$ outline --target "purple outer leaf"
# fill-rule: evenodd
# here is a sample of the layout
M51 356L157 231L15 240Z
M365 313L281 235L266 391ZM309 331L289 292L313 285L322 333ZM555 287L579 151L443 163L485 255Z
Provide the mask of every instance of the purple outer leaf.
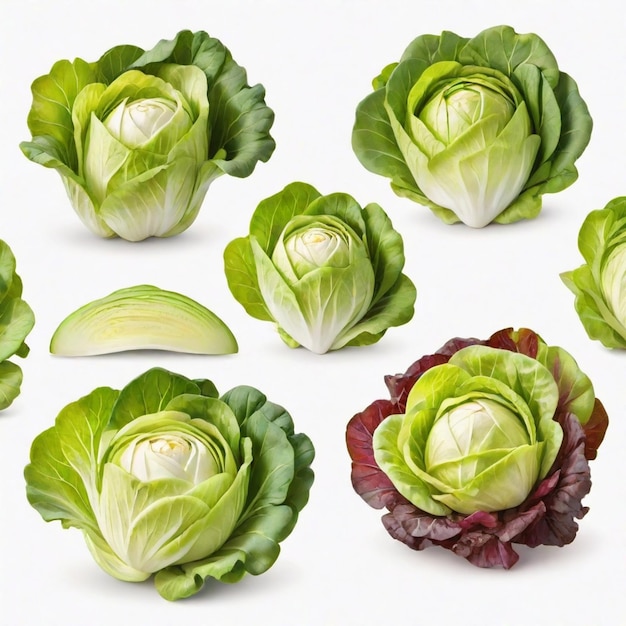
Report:
M364 411L354 416L349 424L346 437L348 446L353 460L352 467L352 483L355 490L371 507L379 509L392 506L400 500L404 501L403 497L398 493L388 477L380 470L374 458L372 442L373 432L383 419L394 413L398 412L394 404L386 400L380 400L375 402Z
M556 416L564 431L564 438L561 448L553 466L554 474L558 476L555 487L544 495L540 496L547 509L546 513L524 532L519 534L514 540L532 547L543 544L548 545L563 546L574 540L579 525L573 519L581 519L588 512L588 507L582 507L582 498L590 491L591 485L589 465L584 453L585 447L585 435L581 424L573 414L567 413ZM542 486L541 483L538 489L530 496L529 501L536 497Z
M608 416L601 402L596 397L594 409L590 418L583 427L585 432L585 456L588 460L592 460L596 458L598 449L603 440L608 424Z
M407 395L419 377L426 371L437 365L443 364L448 362L450 356L439 354L437 353L432 355L428 355L415 362L404 374L390 375L385 376L385 383L390 392L392 402L396 403L401 410L397 411L400 413L404 412Z

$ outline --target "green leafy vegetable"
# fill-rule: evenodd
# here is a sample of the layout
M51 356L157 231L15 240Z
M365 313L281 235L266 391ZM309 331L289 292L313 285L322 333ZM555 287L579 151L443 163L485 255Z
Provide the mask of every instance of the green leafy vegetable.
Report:
M25 469L28 500L46 521L60 520L64 527L80 528L94 559L108 574L125 581L142 581L154 574L157 591L170 601L196 594L209 576L224 582L238 582L246 573L261 574L274 563L280 551L279 544L293 530L299 513L307 501L313 475L310 465L315 452L307 435L295 434L290 414L252 387L236 387L219 398L214 385L207 380L192 380L156 367L141 375L120 391L102 387L62 409L53 427L40 434L32 444L30 464Z
M238 351L236 339L224 322L204 306L186 296L149 285L139 285L118 290L103 298L90 302L72 313L63 320L53 335L50 345L50 352L62 356L85 356L140 349L156 349L201 354L230 354Z
M33 140L20 144L24 154L34 162L56 169L61 176L72 205L80 218L91 231L103 237L119 236L132 242L152 236L168 237L186 230L195 219L211 182L224 173L239 177L249 176L259 160L267 162L276 145L268 132L273 122L273 112L265 105L263 86L248 86L245 70L234 62L229 51L216 39L203 32L181 31L172 41L162 40L149 52L132 45L115 46L91 64L81 59L57 61L48 74L35 79L32 86L33 103L27 120Z
M604 209L591 211L583 223L578 236L578 247L586 263L575 270L562 273L561 277L566 286L575 294L575 307L586 331L590 338L599 340L608 348L626 348L626 197L617 197L610 201Z
M23 377L21 368L7 359L14 355L25 358L29 352L25 339L32 329L35 322L34 314L28 304L21 298L22 292L22 282L16 271L16 260L8 244L0 239L0 410L8 408L19 394Z
M346 346L367 345L377 342L389 327L407 323L412 317L416 293L414 285L402 272L404 262L403 241L380 206L371 203L362 209L350 195L339 193L323 196L310 185L296 181L260 203L252 216L249 236L231 241L224 253L226 275L231 292L251 316L268 321L274 321L283 340L292 347L300 345L319 354Z
M446 223L461 221L472 227L482 227L491 222L508 223L535 216L541 211L541 194L559 192L577 179L575 162L588 144L592 127L592 120L573 80L559 69L555 57L540 37L534 34L519 34L506 25L486 29L470 40L445 30L440 36L421 35L408 45L399 62L387 66L373 82L374 91L358 105L353 133L353 148L361 163L370 171L388 177L395 192L427 206Z

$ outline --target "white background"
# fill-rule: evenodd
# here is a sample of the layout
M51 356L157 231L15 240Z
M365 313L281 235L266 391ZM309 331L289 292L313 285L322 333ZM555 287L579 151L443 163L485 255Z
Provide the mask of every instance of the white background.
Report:
M25 376L21 396L0 417L0 578L0 621L6 625L247 624L286 626L366 626L387 623L426 624L611 626L626 623L622 599L626 577L626 495L623 466L626 447L625 382L626 356L588 339L574 311L572 296L557 275L581 264L575 241L585 213L626 192L626 75L624 10L615 0L577 1L358 1L347 2L110 0L106 2L0 0L0 124L0 237L12 246L37 323L29 338L31 355L21 363ZM161 598L150 583L122 583L106 575L93 562L78 530L63 530L58 522L46 524L26 501L22 474L33 437L48 427L62 406L103 384L118 388L156 364L192 377L210 377L222 392L243 382L257 387L292 413L298 431L306 432L317 446L316 479L309 502L274 567L261 577L248 577L234 587L211 582L195 598L171 604ZM574 543L564 548L520 549L521 559L511 571L481 570L439 548L416 553L389 537L379 521L381 513L368 507L352 490L344 434L348 419L385 393L383 374L399 372L455 335L485 337L504 326L527 326L571 352L590 377L612 420L598 459L592 463L593 489L585 501L591 508ZM29 137L25 119L30 106L30 83L59 59L81 57L92 62L111 46L129 42L147 48L185 28L207 31L230 48L236 61L247 68L250 83L263 83L275 114L275 155L245 180L220 178L211 187L196 223L178 238L138 243L98 239L85 229L71 209L57 174L26 160L17 145ZM365 171L351 151L350 140L355 107L370 91L370 80L417 35L450 30L471 37L487 26L504 24L543 36L564 70L574 77L596 123L591 143L579 162L580 180L559 195L545 196L543 213L533 221L476 230L442 224L427 209L394 195L385 179ZM249 219L258 202L296 179L312 183L323 193L350 192L360 203L379 202L405 238L406 270L419 289L415 317L408 325L390 330L379 344L320 356L285 347L270 325L250 318L227 290L221 252L232 238L246 234ZM80 305L122 287L146 282L187 294L211 308L227 322L239 340L240 353L225 358L152 353L61 360L48 355L49 337L63 317Z

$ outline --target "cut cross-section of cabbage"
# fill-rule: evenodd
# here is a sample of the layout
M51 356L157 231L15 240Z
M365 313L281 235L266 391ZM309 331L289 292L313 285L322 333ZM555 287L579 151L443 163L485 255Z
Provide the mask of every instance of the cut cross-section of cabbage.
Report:
M105 297L88 303L67 316L58 327L51 339L50 353L62 356L90 356L131 350L150 349L201 354L229 354L237 352L238 346L235 337L225 323L210 310L189 297L149 285L139 285L118 290Z

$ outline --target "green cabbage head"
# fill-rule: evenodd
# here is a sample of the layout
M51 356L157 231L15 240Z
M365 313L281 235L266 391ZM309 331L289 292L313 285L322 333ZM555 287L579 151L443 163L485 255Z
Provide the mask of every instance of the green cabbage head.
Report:
M626 197L617 197L610 201L604 209L591 211L582 224L578 238L578 247L586 263L575 270L562 273L561 277L566 286L575 294L575 308L589 337L600 341L608 348L626 348Z
M501 511L521 504L535 486L549 471L561 446L563 434L560 424L553 419L559 398L559 391L552 373L537 360L522 354L479 345L459 349L447 363L430 368L417 381L408 395L405 414L391 416L383 421L374 432L373 443L376 462L401 494L420 509L434 515L447 515L453 512L469 514L479 511Z
M33 141L21 143L21 149L30 160L58 170L74 208L85 225L93 232L104 237L119 236L132 242L152 236L167 237L183 232L195 220L211 181L225 173L241 177L249 175L259 160L266 161L275 147L269 133L274 113L264 104L264 88L247 86L245 69L237 65L224 45L202 32L181 31L172 41L162 40L149 52L130 45L115 46L92 64L79 59L55 63L49 74L37 78L32 84L33 102L28 118Z
M482 227L493 221L507 223L536 216L541 209L541 194L563 190L577 179L574 163L589 142L592 125L591 118L574 81L559 69L553 54L536 34L517 34L510 26L488 28L470 40L450 32L417 37L406 49L399 62L388 65L374 81L374 91L358 105L353 133L353 148L358 158L367 169L390 178L392 187L396 193L428 206L446 223L461 222L473 227Z
M236 387L220 398L210 380L190 380L162 369L150 369L120 391L102 387L62 409L53 427L39 435L32 444L30 464L25 469L28 499L46 521L61 520L64 527L79 527L95 560L109 574L124 581L142 581L154 574L157 590L170 601L197 593L208 576L228 583L240 580L246 572L259 575L273 564L279 553L279 542L290 533L306 500L314 476L309 467L315 453L308 437L295 433L290 415L252 387Z
M259 204L251 219L249 236L232 241L225 250L225 271L231 292L253 317L274 322L285 342L292 347L300 345L320 354L349 345L365 345L378 341L389 327L403 324L411 320L416 293L413 284L402 272L404 257L402 240L380 206L371 203L362 209L350 195L339 193L323 196L308 184L296 182Z

